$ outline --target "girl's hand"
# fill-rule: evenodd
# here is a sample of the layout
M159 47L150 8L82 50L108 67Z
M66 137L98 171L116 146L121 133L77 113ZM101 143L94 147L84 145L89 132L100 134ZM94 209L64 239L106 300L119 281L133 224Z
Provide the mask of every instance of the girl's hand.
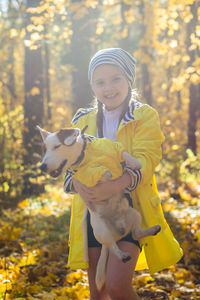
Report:
M101 204L105 204L105 201L109 198L116 194L117 194L123 190L131 184L131 178L128 172L124 172L123 175L118 178L114 180L99 183L93 187L89 188L87 187L77 180L73 178L73 184L76 191L77 192L78 192L80 196L86 203L88 206L88 202Z
M116 194L120 191L115 183L115 181L107 181L103 182L100 182L96 185L90 188L89 195L89 201L99 204L102 203L106 204L106 200Z
M89 188L83 184L78 180L74 178L72 178L72 180L73 186L76 192L80 195L83 200L85 199L86 201L87 195Z
M73 178L72 180L73 184L75 190L83 200L87 206L90 210L94 211L93 203L95 203L92 200L92 194L93 194L91 190L93 188L88 188L87 186L83 184L79 181L77 179ZM105 200L104 202L99 201L98 204L105 204Z
M107 181L98 183L98 184L93 187L90 188L90 201L99 202L106 201L106 200L114 195L115 195L122 191L129 186L130 186L131 182L131 177L128 172L124 172L123 175L118 178L114 180Z

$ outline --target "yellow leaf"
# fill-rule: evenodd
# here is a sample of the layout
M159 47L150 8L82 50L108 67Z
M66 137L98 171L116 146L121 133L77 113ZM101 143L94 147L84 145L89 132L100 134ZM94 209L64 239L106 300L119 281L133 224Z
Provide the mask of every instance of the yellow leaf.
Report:
M171 293L171 296L175 297L179 297L181 294L181 292L177 290L173 290Z
M21 266L25 266L29 265L34 264L36 263L36 259L34 254L32 253L34 252L29 252L28 251L27 256L22 257L22 260L21 258L19 265L18 263L19 268Z
M117 25L121 24L122 20L121 17L116 17L115 19L114 17L113 24L113 25Z
M167 120L165 123L166 125L170 125L171 124L171 120Z
M29 206L29 204L27 200L26 200L22 201L22 202L18 204L18 207L23 208Z
M14 227L11 233L10 239L13 240L17 240L20 234L21 234L22 228L16 228Z
M172 40L169 45L172 49L173 48L177 47L178 43L177 40Z
M149 282L155 281L153 280L155 279L148 274L144 274L146 273L142 274L136 277L136 285L140 287L146 286L145 285Z
M95 0L86 0L85 3L86 6L89 7L93 8L94 9L99 5L99 1Z
M123 30L120 35L121 38L123 39L127 37L128 33L128 28L125 26Z
M160 103L162 103L166 101L166 98L162 96L161 96L157 98L157 102Z
M26 12L32 14L36 14L37 12L38 7L32 7L27 9L26 8Z
M37 26L37 31L42 32L44 30L44 26L40 24L40 25Z
M199 36L200 36L200 26L196 26L196 35Z
M161 87L163 90L166 90L168 86L166 83L163 83ZM166 101L166 100L165 99L165 101Z
M175 132L171 132L170 135L172 137L176 136L175 135Z
M33 43L29 40L24 40L24 43L25 47L30 47L32 44Z
M55 70L51 68L48 70L49 74L54 75L55 74Z
M186 70L187 73L191 73L195 72L195 68L193 67L188 67Z
M184 189L181 185L178 189L179 193L181 197L181 199L188 201L188 200L192 200L194 198L185 190Z
M178 280L185 279L190 279L192 276L192 274L190 273L191 272L185 269L178 269L178 271L174 274L177 280L180 279Z
M23 28L22 30L21 28L20 37L21 39L25 39L24 38L26 34L25 28Z
M12 38L16 37L18 34L16 29L10 29L9 33L9 37Z
M39 95L40 95L40 91L39 88L35 87L33 87L30 92L30 95L34 96Z
M54 300L56 295L54 295L56 294L52 292L50 293L43 293L42 298L40 299L45 300Z
M4 192L8 192L10 188L9 184L6 182L4 182L3 185L3 190Z
M134 11L135 10L132 9L128 10L125 14L125 18L127 23L129 24L133 23L135 19L134 15Z
M55 25L53 27L53 31L55 32L59 32L60 30L59 26Z
M41 35L37 32L33 32L35 33L31 34L31 39L32 41L36 41L41 40Z
M97 35L101 35L103 33L104 29L104 24L100 23L99 23L96 29L96 33Z
M179 145L173 145L172 148L172 150L178 150L179 149Z
M56 110L57 113L61 114L65 114L65 109L62 107L57 107Z
M188 62L190 59L191 58L187 55L184 55L182 58L182 59L184 62Z
M114 4L114 0L104 0L103 4L106 5L113 5Z
M29 24L26 28L28 32L33 32L31 31L35 30L35 26L33 24Z
M190 81L195 85L199 84L200 82L200 76L199 76L195 73L196 74L192 74L190 78Z
M173 211L174 209L174 204L172 203L166 203L168 202L164 203L164 210L167 211Z

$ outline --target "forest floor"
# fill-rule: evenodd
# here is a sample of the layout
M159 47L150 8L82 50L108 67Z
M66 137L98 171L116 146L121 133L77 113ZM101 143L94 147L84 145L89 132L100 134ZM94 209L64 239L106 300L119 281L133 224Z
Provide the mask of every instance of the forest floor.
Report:
M34 197L23 200L16 208L1 210L0 225L0 300L11 299L31 299L54 300L89 299L89 294L87 276L86 271L78 270L72 273L67 267L67 261L68 249L67 240L69 227L70 211L70 196L63 193L62 186L58 185L48 185L45 192L38 197ZM162 204L168 222L175 236L180 243L184 253L184 258L174 266L151 276L146 272L136 272L133 281L133 285L137 291L141 299L200 299L200 188L195 184L191 184L180 187L174 197L170 196L166 188L161 192Z

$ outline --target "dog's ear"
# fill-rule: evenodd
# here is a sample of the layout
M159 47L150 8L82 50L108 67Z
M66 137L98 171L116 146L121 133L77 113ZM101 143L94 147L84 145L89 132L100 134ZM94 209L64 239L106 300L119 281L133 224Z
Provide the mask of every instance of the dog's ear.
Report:
M50 132L47 131L43 129L39 126L37 124L36 128L39 130L43 140L44 142L45 140L50 133Z
M58 138L62 144L66 145L67 146L71 146L74 142L75 144L75 142L77 138L76 130L71 128L67 129L61 129L57 134Z

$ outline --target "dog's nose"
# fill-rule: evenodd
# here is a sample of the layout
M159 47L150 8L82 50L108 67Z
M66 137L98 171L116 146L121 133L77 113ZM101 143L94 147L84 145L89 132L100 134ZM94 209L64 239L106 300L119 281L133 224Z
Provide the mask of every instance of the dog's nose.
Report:
M42 163L40 166L41 171L46 172L47 170L47 164L46 163Z

